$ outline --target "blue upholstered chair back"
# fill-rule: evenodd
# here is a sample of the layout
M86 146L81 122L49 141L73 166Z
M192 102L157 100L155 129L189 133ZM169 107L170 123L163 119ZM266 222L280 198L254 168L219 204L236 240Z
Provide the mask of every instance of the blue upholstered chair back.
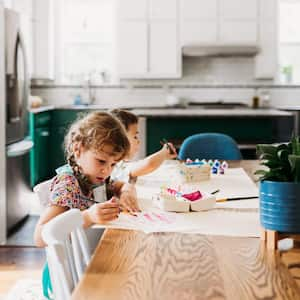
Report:
M183 160L188 158L193 159L210 159L233 160L239 160L243 158L237 144L230 136L224 134L216 133L199 133L201 134L196 134L189 137L184 140L181 146L178 157Z

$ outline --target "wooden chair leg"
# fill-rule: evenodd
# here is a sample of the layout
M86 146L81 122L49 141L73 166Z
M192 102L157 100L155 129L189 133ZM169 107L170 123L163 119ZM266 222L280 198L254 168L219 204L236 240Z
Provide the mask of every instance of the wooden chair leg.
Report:
M260 234L261 241L266 242L267 238L267 232L262 226L261 231L261 236Z
M267 230L267 249L274 250L278 249L277 248L278 242L278 232L276 231L271 230Z

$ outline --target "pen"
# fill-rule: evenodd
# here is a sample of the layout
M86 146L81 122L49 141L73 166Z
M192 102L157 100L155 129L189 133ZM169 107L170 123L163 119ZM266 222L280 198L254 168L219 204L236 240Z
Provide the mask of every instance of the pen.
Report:
M239 200L243 200L252 199L256 199L259 197L257 196L251 196L249 197L238 197L228 198L218 199L215 201L220 202L232 201Z
M169 150L170 154L174 154L174 153L173 149L169 146L168 142L164 137L160 143L163 144L161 145L166 144L167 149Z
M213 195L219 192L221 190L218 189L214 191L209 194Z

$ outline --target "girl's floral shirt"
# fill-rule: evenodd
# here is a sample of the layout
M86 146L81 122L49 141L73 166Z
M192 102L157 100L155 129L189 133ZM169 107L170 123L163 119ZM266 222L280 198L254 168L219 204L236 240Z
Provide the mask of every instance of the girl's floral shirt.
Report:
M49 204L71 208L76 208L81 210L85 210L95 203L93 201L94 198L93 195L93 191L90 191L88 195L84 195L78 181L74 175L72 169L69 165L64 165L56 170L57 174L53 179L51 184L50 191L50 197Z

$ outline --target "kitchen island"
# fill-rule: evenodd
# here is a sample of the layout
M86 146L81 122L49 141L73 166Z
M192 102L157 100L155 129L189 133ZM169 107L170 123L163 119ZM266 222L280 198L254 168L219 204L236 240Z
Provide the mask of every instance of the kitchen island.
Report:
M139 131L142 139L140 157L154 152L161 148L160 141L164 138L172 142L179 148L182 141L187 137L195 133L208 132L216 132L228 134L234 138L238 143L245 159L253 159L255 156L255 147L257 143L264 143L283 142L289 140L294 128L294 117L293 113L274 109L253 109L249 108L217 109L208 109L201 107L192 106L185 108L155 107L135 108L129 109L141 118ZM33 110L30 114L30 133L35 145L31 153L31 184L32 186L55 175L55 169L64 163L63 140L69 125L81 115L94 110L108 111L109 108L98 105L81 106L66 106L58 108L54 107L44 108ZM49 154L45 158L45 153Z

